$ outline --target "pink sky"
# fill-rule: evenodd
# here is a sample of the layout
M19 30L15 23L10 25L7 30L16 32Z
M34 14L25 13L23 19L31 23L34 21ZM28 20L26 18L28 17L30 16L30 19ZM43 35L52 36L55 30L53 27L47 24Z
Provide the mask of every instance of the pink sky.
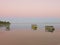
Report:
M15 17L13 16L18 17L59 17L60 19L60 0L0 0L0 16L7 16L5 17L10 16Z

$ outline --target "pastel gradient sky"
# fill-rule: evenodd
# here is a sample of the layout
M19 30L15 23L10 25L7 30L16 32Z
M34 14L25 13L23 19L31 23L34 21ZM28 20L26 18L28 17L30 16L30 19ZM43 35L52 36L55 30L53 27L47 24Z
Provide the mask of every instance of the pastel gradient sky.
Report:
M29 22L33 23L31 22L35 23L44 22L49 22L47 23L51 22L54 23L52 22L57 23L59 23L60 21L59 22L60 18L60 0L0 0L0 20L7 21L11 21L9 22L16 23L14 22L19 23L19 22L22 23L31 23Z
M37 17L38 19L38 17L42 18L42 17L46 18L44 17L51 17L60 18L60 0L0 0L0 16L5 17L3 16L8 17L8 16L11 17L30 17L28 18L33 17Z

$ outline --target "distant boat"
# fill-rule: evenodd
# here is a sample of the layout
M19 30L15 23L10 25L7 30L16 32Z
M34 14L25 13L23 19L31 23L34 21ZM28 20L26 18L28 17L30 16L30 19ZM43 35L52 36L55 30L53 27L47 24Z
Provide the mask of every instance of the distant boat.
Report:
M45 26L45 31L52 32L55 30L54 26Z
M33 30L37 30L37 25L36 24L32 24L32 26L31 26Z

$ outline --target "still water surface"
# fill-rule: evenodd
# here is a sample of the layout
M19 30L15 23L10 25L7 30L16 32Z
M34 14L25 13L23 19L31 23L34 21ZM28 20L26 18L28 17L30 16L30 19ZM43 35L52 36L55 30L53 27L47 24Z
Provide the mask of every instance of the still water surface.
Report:
M60 45L60 24L37 24L38 29L36 30L32 30L31 25L32 24L11 24L10 27L11 28L7 30L5 27L0 27L0 45ZM45 25L54 26L55 29L54 32L45 32Z
M29 28L31 31L32 27L31 29L32 24L22 24L24 23L19 24L15 23L16 24L12 24L10 25L10 29L16 30L15 29L17 30L22 29L28 30ZM47 25L50 26L54 26L55 30L55 31L59 31L57 30L60 29L60 24L36 24L38 28L37 30L45 30L45 26Z
M31 29L32 24L28 24L20 23L12 23L9 27L8 31L9 29L9 31L16 30L31 30L32 28ZM60 29L60 24L36 24L38 28L37 29L37 30L41 30L44 31L45 30L45 26L53 26L55 29L55 31L60 31L57 29ZM0 30L6 30L6 27L0 26Z

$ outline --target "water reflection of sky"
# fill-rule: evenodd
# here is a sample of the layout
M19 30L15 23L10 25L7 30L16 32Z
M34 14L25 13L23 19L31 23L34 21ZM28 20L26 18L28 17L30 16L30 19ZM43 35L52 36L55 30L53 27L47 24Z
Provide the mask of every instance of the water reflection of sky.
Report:
M0 30L6 30L4 31L8 30L6 31L11 30L23 30L21 29L26 30L32 30L31 26L33 25L31 24L24 23L26 24L22 23L11 23L10 27L9 28L3 27L0 26ZM36 24L38 28L36 29L38 30L45 31L45 26L54 26L55 30L55 31L59 31L57 30L60 29L60 24Z
M18 24L14 23L16 24L11 24L11 29L31 29L31 24ZM54 28L56 29L60 29L60 24L37 24L38 29L42 29L41 30L45 29L45 25L52 26L56 27Z

